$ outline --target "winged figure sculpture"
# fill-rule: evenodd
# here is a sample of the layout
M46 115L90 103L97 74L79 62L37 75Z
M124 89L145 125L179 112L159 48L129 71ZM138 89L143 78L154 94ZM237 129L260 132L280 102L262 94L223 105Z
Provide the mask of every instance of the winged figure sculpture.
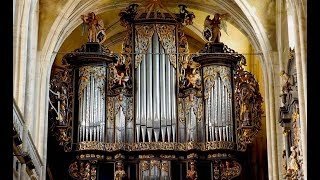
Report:
M203 36L207 41L215 43L220 43L221 31L222 28L227 35L228 35L227 30L226 19L228 16L227 14L223 14L215 13L214 18L212 19L210 19L210 15L207 16L204 22L204 25Z

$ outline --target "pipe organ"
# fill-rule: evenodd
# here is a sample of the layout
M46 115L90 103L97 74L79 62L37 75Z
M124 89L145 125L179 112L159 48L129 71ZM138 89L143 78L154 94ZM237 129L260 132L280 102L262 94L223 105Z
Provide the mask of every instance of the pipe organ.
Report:
M75 161L69 165L69 173L73 178L96 179L103 177L103 173L111 174L116 179L230 179L240 175L241 169L238 153L246 150L246 144L250 143L261 126L261 105L262 101L258 85L252 74L241 68L245 63L245 58L222 43L209 42L198 53L189 55L188 42L182 27L192 24L194 14L188 11L184 5L180 5L181 14L174 14L162 5L160 1L152 1L143 8L136 4L131 5L120 13L121 24L127 29L127 35L124 39L123 46L123 51L119 54L112 53L101 45L97 34L97 42L89 42L80 48L64 56L65 71L52 73L50 103L50 119L55 122L52 131L57 131L56 135L60 144L65 146L65 151L74 151L77 155ZM204 168L196 169L199 164L205 164ZM65 98L57 97L57 91ZM113 168L105 168L109 162ZM54 108L63 105L69 108Z

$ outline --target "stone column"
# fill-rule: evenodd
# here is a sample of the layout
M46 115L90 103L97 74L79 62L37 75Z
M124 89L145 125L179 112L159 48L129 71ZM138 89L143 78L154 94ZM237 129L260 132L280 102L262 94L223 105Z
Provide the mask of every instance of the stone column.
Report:
M307 118L307 72L306 65L307 67L306 49L307 42L306 35L307 34L306 17L303 11L301 2L299 3L297 3L296 8L297 8L296 12L297 12L298 23L299 31L301 55L302 74L303 80L304 98L305 108L305 115ZM305 121L307 127L307 120L306 122Z
M298 16L296 12L297 10L294 5L291 1L290 6L291 12L290 12L293 18L294 29L296 30L294 35L295 35L296 40L295 45L295 55L297 74L298 93L299 103L299 108L301 127L301 142L302 146L303 162L303 167L302 167L304 175L304 178L307 179L307 141L306 116L306 111L305 106L306 108L305 101L305 94L304 90L308 90L304 88L303 68L301 55L300 36L299 38L300 32L298 19L297 15Z
M17 92L17 103L19 108L23 115L24 113L25 94L26 78L27 63L28 49L28 40L29 24L29 20L31 5L31 0L25 0L24 3L22 15L21 22L17 22L18 27L20 24L20 30L16 32L20 34L20 37L18 34L15 42L16 44L17 52L16 56L15 56L18 69L17 68L18 74L17 85L18 88L16 92Z
M39 9L38 2L37 4L33 4L31 5L31 9L29 27L28 55L27 58L27 70L26 79L27 79L25 95L24 116L25 121L29 121L30 125L29 129L33 139L35 138L35 135L33 131L37 130L36 129L35 127L36 123L34 116L35 118L35 113L36 109L34 108L35 94L35 84L37 60L37 53L38 31L38 27Z
M18 68L17 70L19 73L17 83L18 81L17 98L17 103L21 113L25 115L24 112L25 96L24 89L25 91L26 80L25 75L26 77L27 62L28 50L27 52L28 46L28 41L29 23L29 19L31 8L31 0L25 0L22 12L22 17L21 22L17 22L18 26L20 23L20 30L16 33L20 33L20 37L16 40L17 56L15 57L18 64ZM27 152L27 139L29 130L29 126L30 122L29 119L25 119L24 118L25 122L23 129L22 142L23 142L22 147L22 152ZM22 180L28 179L28 175L26 171L26 164L22 164L21 168L21 172L20 176Z

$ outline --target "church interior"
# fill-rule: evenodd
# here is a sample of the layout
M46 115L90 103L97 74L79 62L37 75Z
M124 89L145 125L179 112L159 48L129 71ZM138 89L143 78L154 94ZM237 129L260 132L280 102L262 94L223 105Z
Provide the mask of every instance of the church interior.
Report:
M70 180L74 179L97 180L237 180L302 180L307 178L307 11L306 0L198 0L127 0L13 0L13 179L20 180Z

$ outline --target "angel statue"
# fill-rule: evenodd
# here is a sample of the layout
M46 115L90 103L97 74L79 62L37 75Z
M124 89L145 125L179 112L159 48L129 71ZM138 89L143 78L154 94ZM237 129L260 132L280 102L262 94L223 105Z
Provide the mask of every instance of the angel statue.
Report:
M83 33L86 26L88 30L88 41L91 42L97 42L100 44L101 44L106 40L106 36L105 31L104 24L102 19L98 20L94 12L91 12L87 15L81 15L81 18L83 22L82 24L83 26Z
M206 40L215 43L220 43L221 32L220 29L222 28L228 36L226 22L225 18L227 17L227 14L223 14L215 13L214 18L212 19L210 19L210 15L207 16L204 22L204 28L203 35Z

